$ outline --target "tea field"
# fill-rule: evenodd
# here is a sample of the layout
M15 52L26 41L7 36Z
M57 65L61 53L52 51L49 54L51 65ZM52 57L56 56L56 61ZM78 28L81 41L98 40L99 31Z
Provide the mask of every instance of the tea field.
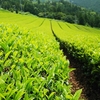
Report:
M0 11L0 100L53 100L51 99L58 100L62 100L66 99L71 100L78 100L82 90L78 90L73 96L71 93L71 86L68 81L69 77L69 73L74 69L69 69L69 62L63 54L63 53L59 48L59 42L56 41L55 38L52 33L50 21L47 19L39 18L35 16L31 15L28 15L16 14L5 11Z
M99 80L100 72L100 29L93 28L71 24L63 22L60 22L52 21L52 29L55 35L58 39L63 47L67 49L65 50L78 61L84 65L80 67L82 68L80 69L82 69L84 74L91 79L89 84L93 84L92 85L96 84L96 86L100 87L100 78Z
M9 12L4 10L0 10L0 100L39 100L78 100L82 90L81 89L77 91L73 96L71 93L71 86L68 81L69 77L69 73L74 69L69 69L69 62L63 54L63 52L59 49L60 45L65 48L66 48L66 52L67 52L80 62L84 64L84 66L80 67L83 69L83 73L87 76L90 76L90 84L96 84L99 88L100 86L100 78L99 80L100 72L100 29L92 28L85 26L77 25L51 19L42 18L29 14L26 15L25 13L17 14Z

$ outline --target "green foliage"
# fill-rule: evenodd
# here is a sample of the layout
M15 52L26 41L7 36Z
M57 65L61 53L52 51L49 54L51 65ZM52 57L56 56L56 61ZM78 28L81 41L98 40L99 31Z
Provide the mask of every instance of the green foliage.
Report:
M53 100L51 99L58 100L62 100L66 99L68 100L72 100L72 98L78 98L80 93L80 92L77 93L73 96L71 93L71 88L69 83L68 82L69 76L69 72L73 69L69 69L69 62L63 55L62 51L59 50L59 43L57 42L56 41L54 37L50 36L47 34L40 32L34 32L34 33L30 31L20 29L16 26L12 25L8 25L0 24L0 100L27 100Z
M99 80L100 72L100 43L100 30L98 29L86 27L81 26L77 25L60 22L52 21L53 30L55 34L55 35L60 42L62 46L62 47L66 48L67 52L81 63L84 65L80 67L82 68L80 69L84 72L83 73L86 77L90 77L90 79L89 84L93 86L95 83L98 88L100 85L100 78Z
M82 89L81 89L77 91L74 95L72 100L79 100L80 95L82 91Z
M36 15L40 17L50 18L59 20L63 20L71 23L75 23L83 25L88 25L92 27L100 27L100 14L86 9L75 5L73 4L71 3L73 2L68 2L68 0L67 1L65 0L52 0L54 1L45 0L41 2L41 0L14 0L16 1L12 0L3 0L3 1L1 0L0 3L1 8L7 9L8 10L12 12L20 13L25 12L30 12L32 14ZM86 1L89 3L90 5L90 1ZM83 0L79 1L82 2L85 0L81 1ZM81 3L83 4L85 3ZM98 3L99 5L99 2Z
M95 0L86 1L88 0L73 0L75 1L71 3L74 3L81 6L85 7L89 9L94 10L98 12L100 12L99 5L100 5L100 1L98 0L93 1Z

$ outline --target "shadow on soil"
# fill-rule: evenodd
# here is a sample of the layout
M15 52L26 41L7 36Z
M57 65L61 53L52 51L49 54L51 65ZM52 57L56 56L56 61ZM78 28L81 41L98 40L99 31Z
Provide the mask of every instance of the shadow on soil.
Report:
M83 64L79 62L70 55L69 55L64 47L59 48L62 50L63 50L65 57L66 55L68 60L69 58L70 63L70 67L73 68L77 69L76 70L72 72L71 71L71 76L72 78L70 82L71 82L73 86L72 89L73 93L77 90L82 88L83 90L82 94L81 95L81 99L79 100L100 100L100 91L97 87L96 88L94 84L94 86L90 86L89 81L90 78L85 76L84 74L83 76L82 68Z

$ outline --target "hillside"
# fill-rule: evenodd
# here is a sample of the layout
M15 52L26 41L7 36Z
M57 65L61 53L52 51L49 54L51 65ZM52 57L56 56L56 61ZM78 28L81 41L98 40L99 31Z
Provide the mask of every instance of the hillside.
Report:
M60 46L61 46L64 51L65 48L65 54L66 52L70 55L75 59L74 62L75 63L77 62L82 64L77 68L81 70L80 72L83 76L85 76L81 77L83 85L85 83L89 84L88 85L88 94L85 94L89 97L87 98L93 98L87 100L100 100L100 96L98 94L100 90L100 77L99 79L100 73L100 58L100 38L100 29L94 28L92 28L85 26L75 24L71 24L66 22L44 18L40 18L32 15L23 15L26 13L20 14L12 13L7 11L1 10L3 11L0 11L0 46L0 75L1 73L0 80L0 98L4 98L6 100L13 98L15 99L13 100L19 100L15 98L26 98L25 100L31 100L27 98L31 98L43 100L43 99L44 98L49 98L44 100L52 100L52 99L57 100L80 100L78 99L74 98L77 96L74 95L78 95L78 98L80 94L81 90L72 95L70 90L71 90L69 82L69 74L72 69L69 69L69 64L70 64L67 56L63 56L63 52L59 50ZM84 77L87 80L83 81ZM86 87L79 87L83 89ZM77 73L79 77L80 77L79 73ZM75 89L78 90L79 88ZM86 90L85 93L87 92ZM19 96L17 95L20 94Z
M82 90L83 89L81 89L74 94L71 93L71 87L68 81L69 79L69 73L73 70L69 68L69 60L64 56L62 51L59 49L60 47L59 43L56 40L53 34L52 35L51 25L51 21L50 19L40 18L35 16L29 15L25 15L17 14L9 12L3 10L1 11L0 12L0 100L78 100L79 97Z
M95 11L100 12L100 0L71 0L72 3L82 6Z
M84 9L81 7L75 5L69 2L67 1L69 0L20 0L20 3L19 0L14 1L12 0L8 1L10 0L6 0L4 1L0 1L0 7L8 10L12 12L20 13L21 12L28 12L34 15L36 15L40 17L50 18L53 19L62 20L66 22L75 23L88 26L95 27L100 27L100 14L97 13L86 9ZM43 2L44 1L46 2Z

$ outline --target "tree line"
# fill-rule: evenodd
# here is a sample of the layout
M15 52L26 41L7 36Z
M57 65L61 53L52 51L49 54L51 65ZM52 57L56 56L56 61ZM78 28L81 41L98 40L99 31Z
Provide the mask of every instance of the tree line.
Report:
M93 27L100 27L100 14L96 12L92 11L86 9L75 5L64 0L60 0L56 2L57 1L51 0L46 0L46 2L42 2L39 0L0 0L0 7L11 11L16 11L17 14L20 11L29 12L35 15L42 17L50 18L55 19L66 21L71 23L75 23L83 25L87 25Z

